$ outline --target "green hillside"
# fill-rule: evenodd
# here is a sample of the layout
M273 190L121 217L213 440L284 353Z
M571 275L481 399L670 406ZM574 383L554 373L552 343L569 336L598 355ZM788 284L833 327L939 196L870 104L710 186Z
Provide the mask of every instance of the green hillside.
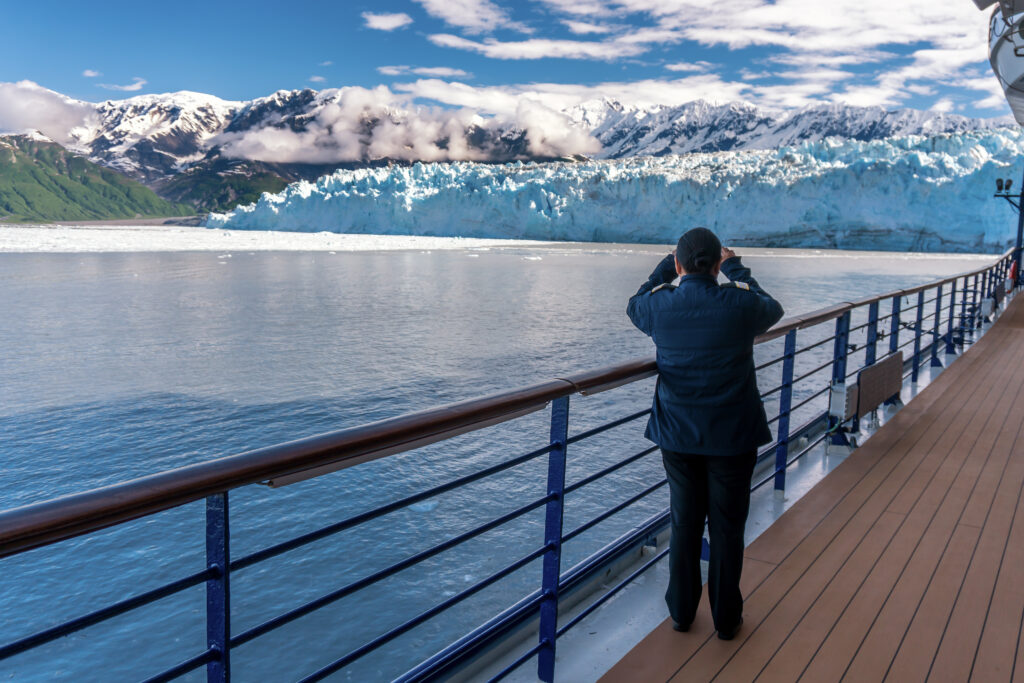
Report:
M111 170L98 166L55 143L28 136L0 136L0 222L35 222L122 219L189 215L196 212L191 206L163 200L150 189Z

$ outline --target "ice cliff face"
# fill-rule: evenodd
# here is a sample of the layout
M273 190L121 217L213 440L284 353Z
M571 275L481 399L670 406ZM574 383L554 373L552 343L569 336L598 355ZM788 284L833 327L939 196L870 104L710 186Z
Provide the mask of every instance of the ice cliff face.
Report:
M1014 128L927 136L908 136L869 141L830 139L767 150L709 153L573 163L492 165L459 163L338 171L315 182L298 182L276 195L264 194L258 203L209 217L209 227L385 234L443 235L613 242L674 242L682 230L702 224L718 232L726 243L742 245L936 251L997 251L1009 246L1016 232L1016 216L1007 204L991 198L996 177L1016 177L1024 152L1024 133Z

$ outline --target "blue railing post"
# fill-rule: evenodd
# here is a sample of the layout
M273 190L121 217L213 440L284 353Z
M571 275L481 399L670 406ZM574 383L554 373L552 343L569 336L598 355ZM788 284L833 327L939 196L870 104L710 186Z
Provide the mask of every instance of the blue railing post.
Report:
M960 316L959 323L959 336L961 350L966 344L967 324L967 294L969 285L967 277L963 278L963 290L961 293Z
M925 298L925 293L923 289L918 295L918 300L916 313L915 334L912 364L912 382L917 384L919 376L921 341L923 322L923 309Z
M972 319L972 342L976 337L976 330L981 327L981 319L979 313L979 309L981 294L981 289L983 281L983 275L980 279L978 274L975 273L972 296L972 308L973 312Z
M851 314L849 310L836 319L834 349L832 387L841 384L845 386L846 380L848 349ZM848 445L849 441L841 429L842 419L829 414L829 430L832 434L831 443L835 445Z
M940 284L937 289L935 311L935 318L932 333L931 354L930 352L931 361L930 363L932 367L943 367L938 355L938 348L940 340L941 319L943 291L943 285Z
M892 302L890 325L889 354L895 354L899 349L899 332L901 328L901 312L902 297L899 295L893 297ZM885 401L885 405L891 405L896 403L897 399L889 399Z
M553 498L546 504L545 529L545 545L548 551L543 555L542 600L540 607L539 639L541 647L538 653L538 678L546 683L553 683L554 679L558 609L558 588L560 576L560 557L562 532L568 429L569 396L552 401L550 441L553 447L550 452L547 485L547 494Z
M890 330L889 353L894 355L899 349L899 332L901 328L901 316L902 312L901 307L902 301L902 297L898 295L893 297L890 324Z
M955 328L954 323L956 307L957 282L955 278L951 284L949 314L946 341L946 347L945 351L947 355L954 355L956 352L954 341L954 334Z
M224 492L206 497L206 551L207 569L213 569L215 576L206 581L206 615L208 647L214 651L215 656L207 665L207 683L223 683L230 680L230 654L229 649L230 633L229 536L228 493Z
M868 316L868 323L866 340L865 361L865 366L873 365L876 361L877 357L877 352L879 309L879 304L876 300L869 305Z
M788 457L788 446L794 370L796 343L796 329L789 331L785 337L782 372L782 388L780 392L778 433L775 462L774 490L785 491L786 464Z

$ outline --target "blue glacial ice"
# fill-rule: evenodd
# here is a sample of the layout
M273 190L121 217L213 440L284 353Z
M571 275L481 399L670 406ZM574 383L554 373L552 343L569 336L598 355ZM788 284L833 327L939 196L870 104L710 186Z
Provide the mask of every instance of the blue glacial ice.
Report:
M208 217L207 227L353 233L423 235L581 241L672 243L684 228L706 225L734 245L932 251L999 251L1011 245L1016 232L1016 214L1006 202L992 198L996 178L1012 177L1018 190L1024 152L1024 131L1007 128L930 136L910 136L863 142L835 138L774 149L579 162L488 164L462 162L337 171L314 182L297 182L277 194L264 194L257 203Z

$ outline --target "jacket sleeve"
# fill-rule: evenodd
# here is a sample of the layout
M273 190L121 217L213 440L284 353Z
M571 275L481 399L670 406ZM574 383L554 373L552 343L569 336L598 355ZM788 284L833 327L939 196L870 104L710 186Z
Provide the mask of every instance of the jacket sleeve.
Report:
M722 262L721 270L730 281L747 283L749 290L758 298L754 310L754 335L760 334L766 331L783 317L784 312L782 306L767 293L760 286L751 274L751 270L743 265L739 257L732 257Z
M635 326L647 335L652 335L652 324L650 306L650 297L646 295L653 289L659 285L672 282L677 276L674 254L669 254L661 261L651 274L648 279L629 300L627 307L627 314Z

